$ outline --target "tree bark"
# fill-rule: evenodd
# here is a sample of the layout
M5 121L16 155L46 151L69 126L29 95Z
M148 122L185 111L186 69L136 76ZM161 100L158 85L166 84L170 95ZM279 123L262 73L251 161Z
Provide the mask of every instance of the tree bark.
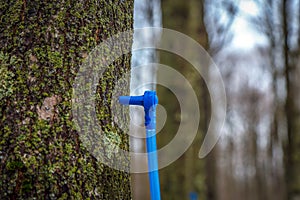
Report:
M13 0L11 1L2 1L0 7L1 18L0 29L0 68L1 72L0 103L0 199L131 199L129 174L109 168L95 159L82 144L77 131L72 120L72 85L80 65L94 47L107 38L115 34L132 28L133 8L133 1L77 0L50 1L24 0ZM98 100L97 108L106 111L104 116L98 115L102 129L110 131L115 130L122 139L121 144L124 149L128 149L128 138L124 137L124 133L112 124L112 115L109 108L115 81L130 69L130 55L124 55L113 63L107 70L107 74L112 75L103 78L98 86L102 92ZM128 85L123 87L128 90Z

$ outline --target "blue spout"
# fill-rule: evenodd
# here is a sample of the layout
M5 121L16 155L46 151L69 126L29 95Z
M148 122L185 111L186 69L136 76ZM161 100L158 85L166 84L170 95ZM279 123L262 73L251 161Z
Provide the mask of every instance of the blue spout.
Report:
M119 103L125 105L138 105L144 107L145 116L146 136L146 143L148 158L149 179L150 185L150 192L152 200L161 200L160 193L160 186L158 168L157 146L156 141L156 107L158 103L158 99L155 91L145 91L144 95L140 96L119 96Z
M144 96L120 96L119 99L119 103L125 105L138 105L143 106L144 98Z
M152 115L157 113L155 113L156 106L158 103L158 99L155 91L145 91L144 95L140 96L120 96L119 99L119 103L123 105L137 105L142 106L144 107L145 115L145 125L147 130L147 126L149 126L151 123L151 119L154 120L156 120L156 115ZM155 122L151 125L155 125L154 128L155 130L156 122L157 121L152 121ZM150 111L151 109L152 113ZM152 127L148 127L149 128L151 128Z

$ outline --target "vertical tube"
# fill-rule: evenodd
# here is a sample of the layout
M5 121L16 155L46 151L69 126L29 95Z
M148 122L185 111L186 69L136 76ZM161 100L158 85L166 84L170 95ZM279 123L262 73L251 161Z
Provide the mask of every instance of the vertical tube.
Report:
M160 194L160 186L158 168L157 146L156 141L156 105L153 105L149 110L149 115L150 119L149 123L146 124L146 146L148 154L148 163L149 175L150 189L151 199L154 200L159 200L161 199Z
M145 91L144 96L119 96L119 103L125 105L139 105L144 107L145 115L146 137L146 144L148 159L149 180L150 186L150 194L152 200L161 200L160 193L160 186L158 168L157 143L156 145L156 108L158 101L155 91Z

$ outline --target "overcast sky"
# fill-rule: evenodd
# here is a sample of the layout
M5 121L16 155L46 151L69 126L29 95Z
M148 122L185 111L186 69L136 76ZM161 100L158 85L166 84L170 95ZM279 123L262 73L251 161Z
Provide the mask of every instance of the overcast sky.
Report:
M246 18L257 16L259 13L259 9L256 3L252 0L241 0L239 4L240 12L238 13L240 13L235 20L233 24L232 30L234 30L234 37L231 45L239 49L251 49L257 45L262 46L267 44L266 36L257 32L254 28Z

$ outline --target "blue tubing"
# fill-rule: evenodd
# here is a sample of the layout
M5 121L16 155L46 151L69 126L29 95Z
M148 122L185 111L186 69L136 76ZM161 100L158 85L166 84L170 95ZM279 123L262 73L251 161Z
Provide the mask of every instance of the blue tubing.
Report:
M150 110L150 117L151 121L150 122L146 128L146 145L148 156L148 165L149 175L150 189L151 199L154 200L159 200L161 199L160 194L160 185L158 167L157 145L156 142L156 132L155 125L156 127L155 112L155 108Z
M158 103L158 99L155 91L147 91L141 96L123 96L119 97L119 103L125 105L139 105L144 107L145 115L146 137L146 146L148 158L148 164L149 176L150 188L151 200L161 200L160 193L160 185L158 167L157 145L156 142L156 106Z

